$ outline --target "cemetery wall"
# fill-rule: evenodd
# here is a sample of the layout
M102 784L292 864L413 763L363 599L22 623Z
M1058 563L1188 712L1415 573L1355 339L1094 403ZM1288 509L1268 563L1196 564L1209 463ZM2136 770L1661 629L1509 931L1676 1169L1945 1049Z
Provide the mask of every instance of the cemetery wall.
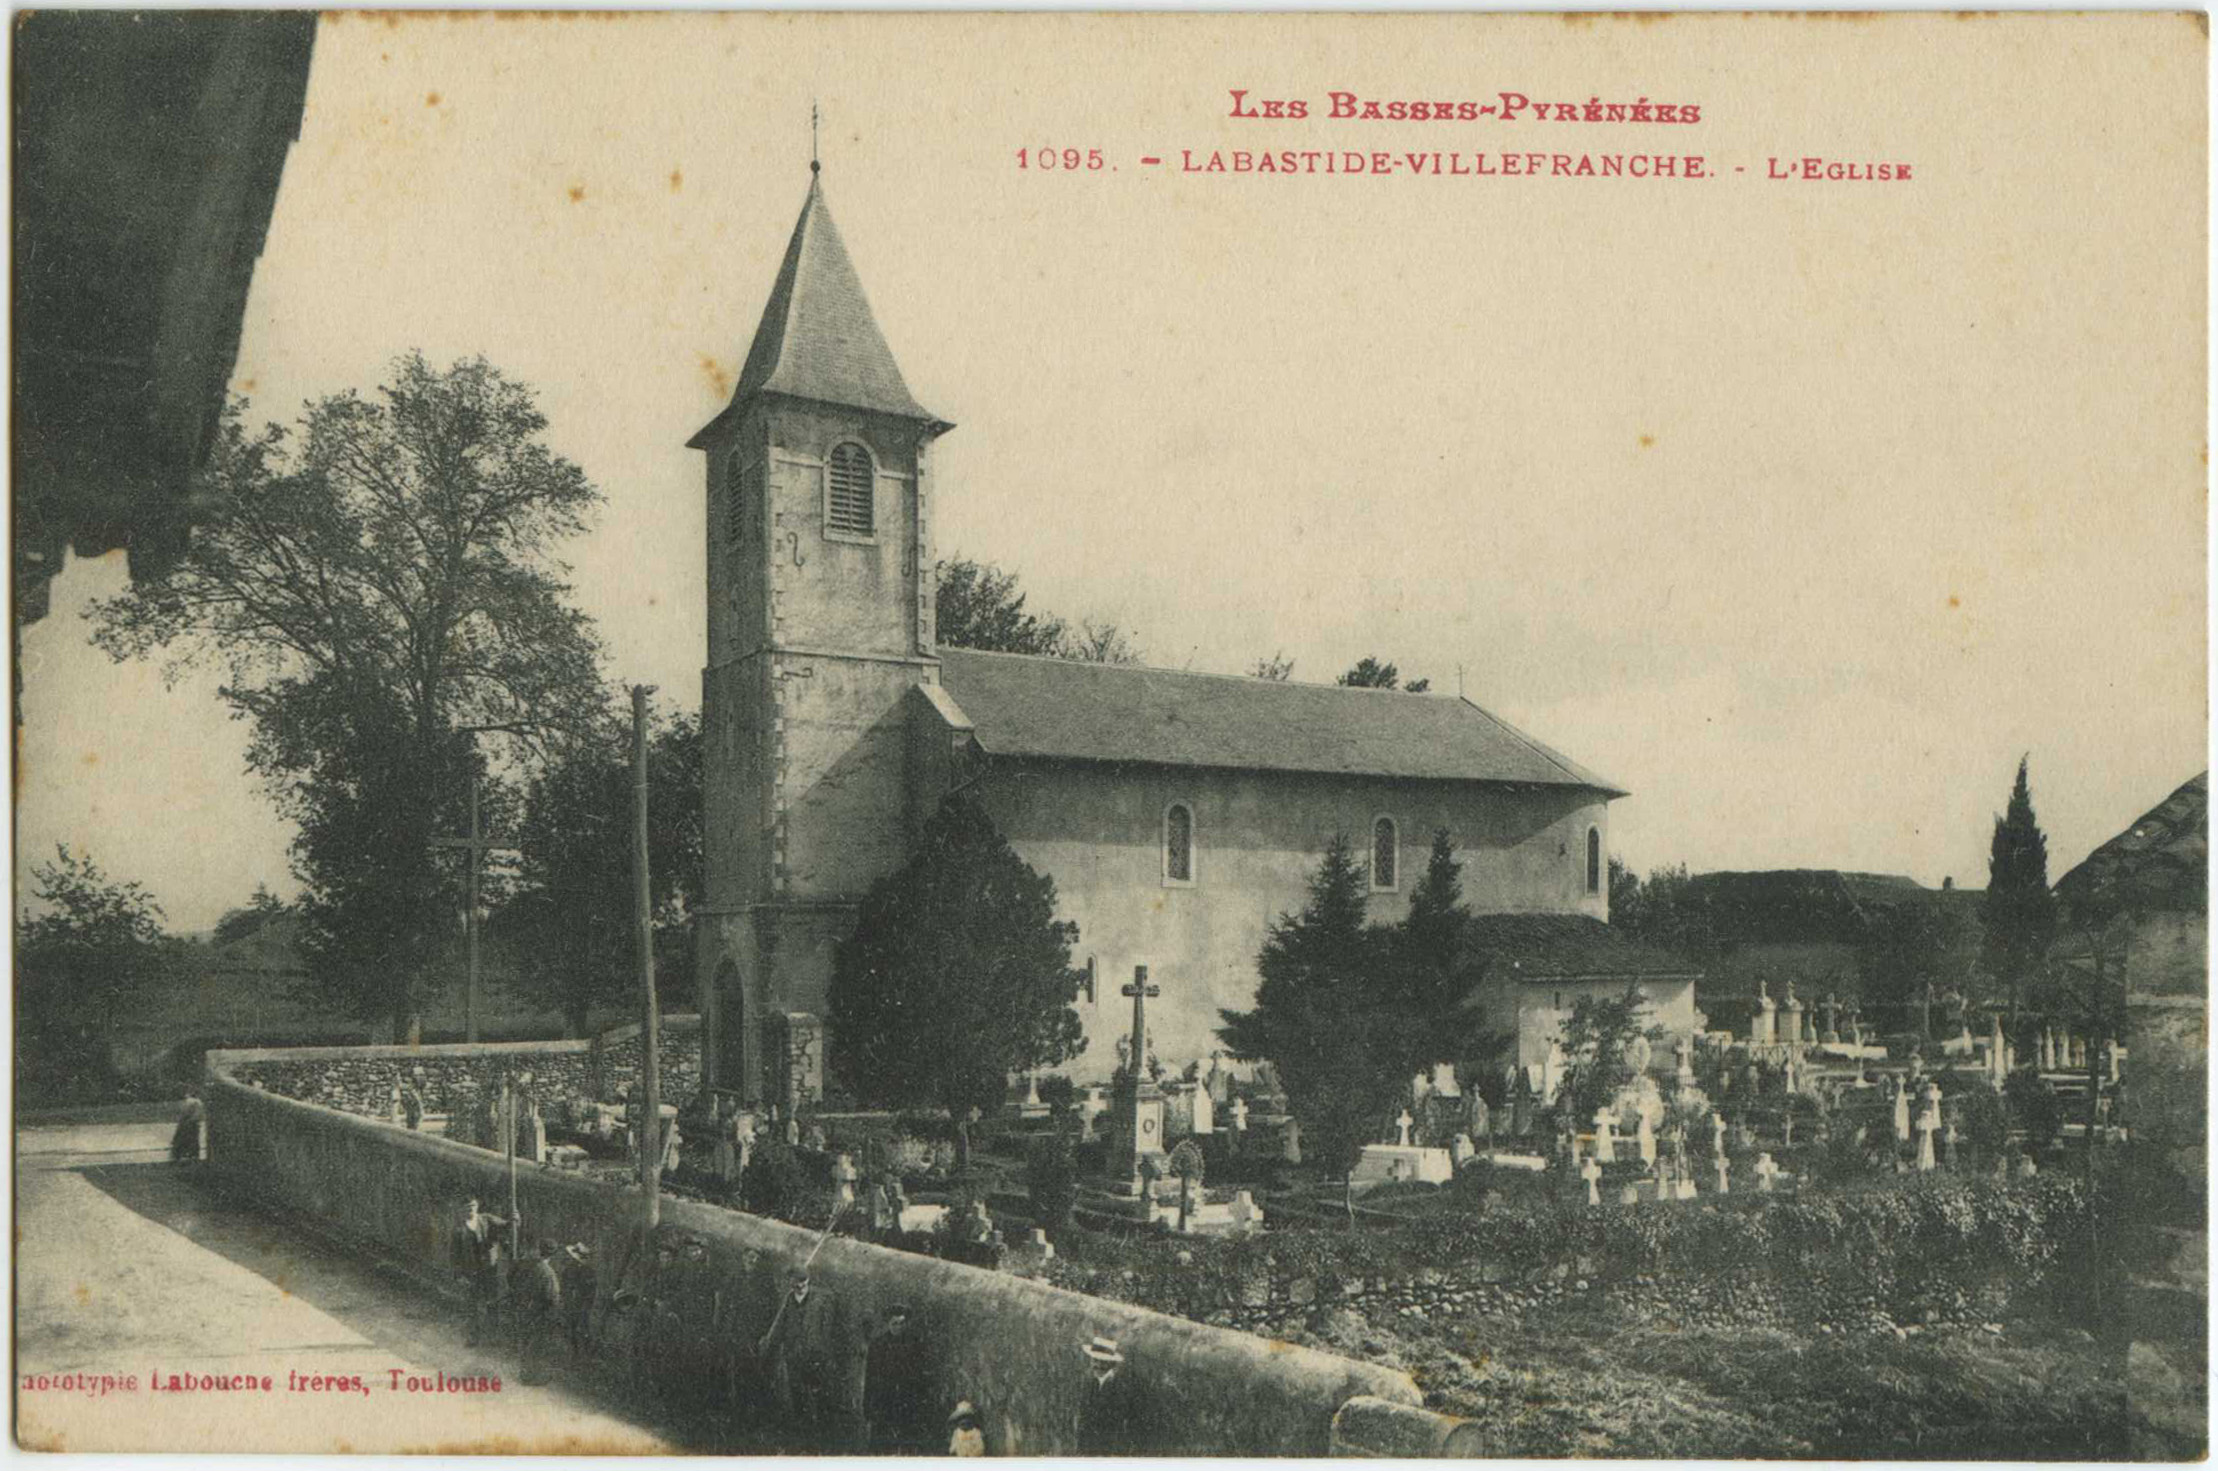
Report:
M1314 1455L1363 1449L1366 1427L1384 1426L1392 1438L1380 1449L1458 1450L1459 1422L1423 1411L1414 1384L1401 1373L953 1263L836 1238L821 1243L807 1304L782 1333L803 1413L836 1424L860 1403L869 1335L893 1305L903 1305L931 1348L921 1368L933 1405L973 1402L994 1454ZM645 1228L638 1191L556 1172L523 1171L516 1185L528 1236L587 1242L598 1265L599 1300L605 1308L622 1286L680 1316L675 1336L603 1335L610 1375L691 1376L696 1383L766 1382L750 1357L792 1275L820 1245L812 1231L676 1198L663 1201L661 1227ZM229 1074L254 1057L210 1056L208 1122L211 1165L239 1187L431 1282L452 1281L445 1249L466 1198L503 1199L508 1179L500 1157L483 1150L249 1088ZM1116 1340L1125 1367L1101 1387L1084 1350L1098 1336ZM676 1247L671 1263L658 1265L659 1246Z
M2208 1034L2207 1003L2200 995L2128 995L2128 1121L2141 1145L2155 1149L2170 1166L2188 1178L2199 1181L2207 1178L2207 1080Z
M532 1073L532 1094L546 1100L577 1092L611 1102L638 1080L644 1049L638 1023L586 1040L235 1050L208 1054L211 1068L220 1056L230 1077L290 1098L320 1100L348 1112L381 1117L388 1115L393 1088L422 1069L426 1111L446 1114L467 1092L498 1089L504 1074ZM674 1015L662 1019L662 1100L682 1106L700 1086L701 1031L697 1015Z
M1594 793L1571 790L1515 791L1474 783L1211 769L998 760L978 792L1018 854L1057 883L1058 915L1080 925L1077 960L1095 959L1100 983L1093 1003L1079 1002L1088 1050L1064 1069L1081 1082L1104 1079L1115 1065L1115 1041L1128 1030L1130 1004L1119 993L1137 964L1149 964L1164 994L1148 1008L1156 1052L1167 1065L1205 1058L1216 1048L1221 1009L1245 1009L1253 1003L1256 955L1269 925L1280 913L1300 908L1326 842L1345 833L1367 873L1372 825L1380 815L1396 819L1399 843L1396 887L1370 894L1370 919L1399 923L1427 862L1433 831L1446 827L1457 841L1467 899L1476 913L1557 912L1607 917L1607 896L1584 890L1585 836L1590 825L1608 834L1607 806ZM1194 818L1194 883L1166 884L1161 843L1164 811L1173 802L1188 803Z

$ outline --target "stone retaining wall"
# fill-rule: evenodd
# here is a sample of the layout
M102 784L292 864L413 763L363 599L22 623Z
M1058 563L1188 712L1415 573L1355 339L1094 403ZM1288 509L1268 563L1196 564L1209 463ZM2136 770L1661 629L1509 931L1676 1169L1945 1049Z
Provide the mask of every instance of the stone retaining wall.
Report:
M474 1090L498 1090L504 1075L532 1074L531 1093L545 1102L576 1093L612 1102L638 1080L643 1051L640 1025L632 1024L587 1040L237 1050L210 1054L210 1066L219 1055L231 1077L285 1097L306 1100L369 1117L388 1118L394 1086L421 1068L427 1112L448 1113ZM683 1106L700 1087L701 1033L698 1015L666 1016L661 1022L661 1089L663 1102Z
M936 1415L965 1398L978 1407L992 1454L1315 1455L1361 1451L1362 1425L1391 1425L1394 1439L1377 1450L1453 1445L1457 1422L1422 1411L1416 1387L1401 1373L940 1260L888 1250L694 1202L665 1199L659 1228L646 1228L639 1191L556 1172L526 1170L517 1187L527 1237L586 1242L599 1265L595 1338L611 1372L706 1386L735 1396L779 1379L779 1363L754 1357L791 1277L815 1249L808 1300L781 1330L783 1366L795 1389L794 1413L835 1430L861 1406L871 1337L899 1303L928 1349L908 1362ZM507 1177L493 1153L244 1086L235 1075L282 1059L214 1052L207 1087L211 1163L238 1187L433 1280L452 1279L446 1248L466 1198L504 1199ZM1124 1365L1103 1384L1085 1350L1097 1337L1115 1340ZM1337 1414L1360 1397L1402 1408L1352 1415L1334 1432Z

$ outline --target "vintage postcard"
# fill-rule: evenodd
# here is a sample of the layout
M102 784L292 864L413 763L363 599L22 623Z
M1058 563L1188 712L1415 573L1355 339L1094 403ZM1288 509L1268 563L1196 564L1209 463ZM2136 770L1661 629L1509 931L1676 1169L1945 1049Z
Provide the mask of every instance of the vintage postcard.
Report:
M2207 1453L2207 19L2203 14L1513 15L152 13L46 9L13 22L14 1441L33 1451L2188 1460Z

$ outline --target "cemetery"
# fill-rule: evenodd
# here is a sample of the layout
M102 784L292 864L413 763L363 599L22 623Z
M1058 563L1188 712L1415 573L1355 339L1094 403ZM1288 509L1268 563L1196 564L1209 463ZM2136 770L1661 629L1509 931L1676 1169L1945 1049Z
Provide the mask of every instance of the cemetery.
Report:
M1591 1431L1614 1449L1647 1444L1650 1454L1781 1453L1780 1429L1756 1425L1747 1385L1727 1382L1778 1355L1828 1354L1893 1387L1911 1444L1895 1444L1862 1420L1835 1423L1822 1393L1801 1406L1799 1452L1934 1453L1924 1436L2000 1436L2027 1455L2099 1454L2123 1407L2104 1396L2101 1306L2122 1289L2116 1254L2095 1251L2109 1158L2130 1137L2122 1103L2129 1057L2035 1018L2021 1046L1998 1015L1944 1006L1930 1040L1868 1034L1854 1006L1758 990L1748 1034L1633 1032L1609 1078L1555 1055L1468 1083L1445 1064L1417 1077L1343 1178L1303 1156L1301 1127L1269 1063L1235 1064L1221 1054L1166 1067L1152 1054L1146 1005L1159 991L1143 970L1123 989L1133 1008L1123 1067L1108 1085L1078 1086L1056 1075L1012 1079L998 1114L869 1113L810 1098L811 1079L788 1072L767 1106L698 1087L698 1032L684 1021L669 1027L661 1108L660 1187L692 1208L717 1208L1406 1371L1427 1408L1482 1429L1491 1454L1572 1454L1587 1444L1578 1425L1602 1426L1633 1387L1675 1363L1673 1391L1718 1400L1715 1422L1681 1416L1644 1443L1633 1425ZM296 1050L218 1055L226 1081L514 1158L525 1176L629 1188L648 1129L637 1086L637 1030L588 1042L422 1049ZM1978 1386L2008 1362L2066 1388L1997 1419ZM1927 1423L1919 1403L1933 1382L1969 1396L1955 1429ZM1507 1398L1496 1364L1522 1364Z

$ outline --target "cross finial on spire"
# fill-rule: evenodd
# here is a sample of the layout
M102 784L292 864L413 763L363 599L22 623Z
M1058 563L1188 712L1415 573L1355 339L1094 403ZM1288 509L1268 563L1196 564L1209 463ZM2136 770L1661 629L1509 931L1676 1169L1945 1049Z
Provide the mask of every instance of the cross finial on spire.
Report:
M818 145L818 134L819 114L816 102L812 98L811 115L811 161L810 165L812 174L819 173L821 168Z

